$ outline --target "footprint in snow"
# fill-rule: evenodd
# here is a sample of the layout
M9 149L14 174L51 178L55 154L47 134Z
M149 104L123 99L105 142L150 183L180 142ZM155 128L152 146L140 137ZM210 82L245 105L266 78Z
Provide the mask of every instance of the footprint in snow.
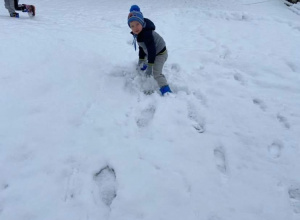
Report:
M102 201L105 205L110 206L112 203L117 194L116 193L116 187L117 189L116 182L116 175L114 169L108 166L107 166L103 168L98 172L94 175L94 179L96 182L98 186L99 190L99 195Z
M203 95L201 91L197 90L195 91L192 92L192 93L195 97L196 99L200 101L203 106L207 106L207 99L205 95L204 94Z
M179 64L173 63L171 66L171 70L175 71L176 72L180 72L181 69Z
M214 215L213 215L209 217L208 220L221 220L218 216Z
M197 111L195 106L191 103L189 103L187 107L188 109L188 118L192 121L192 125L197 132L200 133L204 133L205 131L205 125L204 120L199 114Z
M181 70L180 65L176 63L171 63L173 64L166 64L164 67L164 72L169 73L171 73L173 76L178 74L175 73L179 73Z
M244 80L241 74L239 73L235 73L234 75L234 79L242 84L244 84Z
M3 211L4 210L3 205L4 204L3 201L0 201L0 216ZM10 186L8 184L5 184L1 185L1 190L5 190Z
M261 100L257 98L254 98L253 101L254 104L259 106L261 110L265 111L267 107L266 107L265 103Z
M0 187L4 190L5 190L10 186L6 183L4 184Z
M296 185L298 186L291 186L288 190L289 197L290 199L290 203L293 209L294 213L300 214L300 185Z
M148 125L153 118L156 110L156 107L153 105L149 105L149 106L141 111L140 115L137 119L136 122L139 128L140 126L140 128L144 127L148 126Z
M222 174L226 174L227 173L227 169L225 153L223 147L221 146L216 148L215 147L214 152L215 160L217 168Z
M285 117L280 114L277 115L277 120L281 123L282 123L283 126L288 129L290 128L290 125L286 117Z
M281 152L283 148L283 144L279 141L275 141L270 145L268 147L268 151L271 157L275 159L280 157L281 156Z
M222 45L220 51L221 49L219 57L222 59L226 59L230 57L231 53L231 52L226 46Z
M286 62L286 64L291 70L292 71L296 73L298 72L298 69L296 64L292 62Z
M214 149L214 154L216 166L219 172L220 172L221 180L223 184L227 183L228 179L228 172L227 161L225 151L222 145Z
M67 178L66 187L65 185L65 190L64 201L66 202L70 201L75 198L81 193L81 189L82 187L81 182L79 178L79 169L77 168L72 168L72 170L66 174Z

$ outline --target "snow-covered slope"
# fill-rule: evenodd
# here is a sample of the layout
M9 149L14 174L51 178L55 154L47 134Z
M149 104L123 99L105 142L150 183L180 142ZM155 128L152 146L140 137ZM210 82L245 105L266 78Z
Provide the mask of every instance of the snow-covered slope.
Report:
M300 140L299 136L300 128L300 22L297 4L289 8L280 1L230 0L205 0L123 1L87 1L29 0L37 9L37 16L31 20L26 14L21 14L19 19L10 18L4 7L0 8L0 182L0 220L44 220L87 219L136 220L141 219L186 220L296 220L300 219ZM154 81L138 74L135 69L138 56L131 43L132 39L126 22L130 5L138 3L145 17L149 18L156 24L158 33L164 37L170 55L163 70L174 93L166 97L161 97ZM151 87L156 91L150 95L144 95L143 90Z

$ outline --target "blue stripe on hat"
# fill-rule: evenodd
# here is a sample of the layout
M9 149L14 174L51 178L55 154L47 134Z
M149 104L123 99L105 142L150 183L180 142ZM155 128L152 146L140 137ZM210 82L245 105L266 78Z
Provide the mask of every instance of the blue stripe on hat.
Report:
M144 20L144 18L142 13L138 11L133 11L129 13L128 18L128 25L130 28L130 22L134 21L138 21L143 27L145 23Z

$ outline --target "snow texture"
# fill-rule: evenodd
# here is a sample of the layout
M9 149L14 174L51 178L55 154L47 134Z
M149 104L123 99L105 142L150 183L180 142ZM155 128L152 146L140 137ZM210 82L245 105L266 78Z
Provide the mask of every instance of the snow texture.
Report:
M179 220L300 220L300 60L300 3L287 6L283 0L209 0L121 1L86 1L31 0L27 2L36 6L36 17L31 18L25 13L20 12L20 19L10 18L3 5L0 9L0 184L0 220L6 220ZM126 21L131 4L138 4L145 17L149 18L155 23L157 32L165 39L169 56L163 71L174 93L162 97L153 78L148 78L136 70L138 55L132 45L132 37Z

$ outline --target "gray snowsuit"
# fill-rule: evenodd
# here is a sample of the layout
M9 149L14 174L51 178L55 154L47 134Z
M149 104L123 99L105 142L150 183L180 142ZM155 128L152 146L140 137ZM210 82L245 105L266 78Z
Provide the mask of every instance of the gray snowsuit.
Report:
M164 40L159 34L155 32L155 27L154 23L150 20L146 18L144 18L146 25L143 29L137 36L137 42L139 46L139 59L145 59L146 55L147 57L149 65L150 64L154 64L153 69L153 75L160 88L164 86L168 85L167 81L165 77L162 72L163 67L168 57L167 49L166 48L166 44Z
M18 0L4 0L5 4L5 8L9 11L10 15L11 13L15 13L15 10L19 10L18 11L25 9L24 8L23 6L18 4Z

